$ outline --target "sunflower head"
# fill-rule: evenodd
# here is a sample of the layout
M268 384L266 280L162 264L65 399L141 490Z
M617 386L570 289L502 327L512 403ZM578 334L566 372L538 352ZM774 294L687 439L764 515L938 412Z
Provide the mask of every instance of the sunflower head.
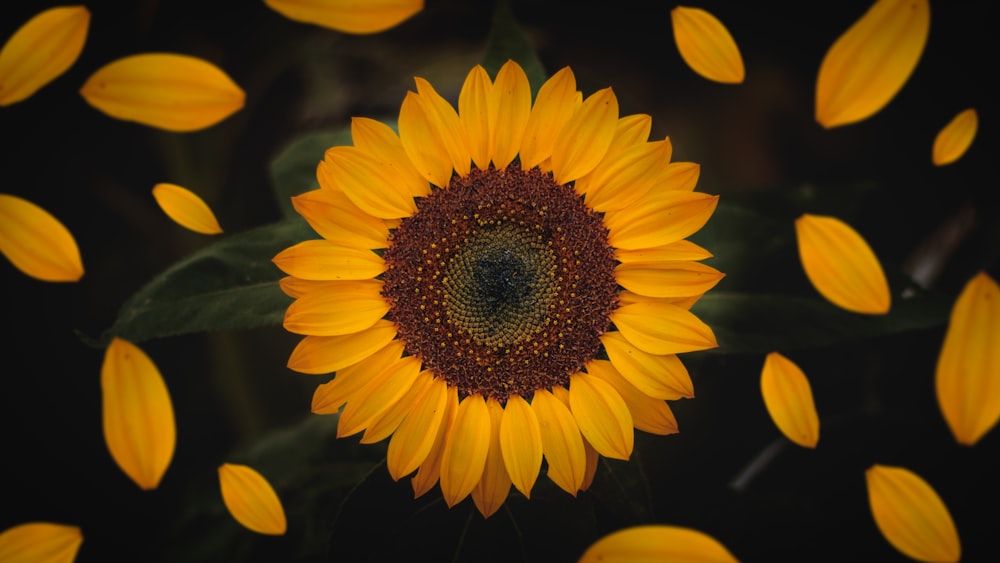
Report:
M724 275L701 262L712 254L685 239L702 227L714 211L718 197L695 192L698 165L671 161L670 139L648 141L652 119L646 115L621 116L610 87L583 98L568 67L554 74L538 91L534 101L523 69L511 60L492 79L480 65L470 71L454 107L420 77L401 105L397 132L380 122L359 117L352 121L352 146L329 148L317 171L320 188L293 198L294 206L323 239L300 242L274 258L286 275L281 286L293 299L284 320L285 329L304 336L288 361L292 370L336 376L316 389L312 412L339 415L338 436L362 433L362 443L389 439L387 465L394 480L411 475L417 497L438 484L449 507L470 496L486 518L503 505L512 485L528 498L543 466L554 483L573 495L589 486L599 455L621 459L630 457L635 429L658 434L676 433L677 423L666 401L693 396L692 380L676 354L717 346L713 332L688 309Z

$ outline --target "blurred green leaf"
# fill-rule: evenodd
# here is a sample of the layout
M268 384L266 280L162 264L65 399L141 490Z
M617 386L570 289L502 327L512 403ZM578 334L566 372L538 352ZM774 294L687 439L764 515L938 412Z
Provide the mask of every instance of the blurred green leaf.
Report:
M497 4L494 12L486 49L484 54L482 64L491 77L495 77L500 68L509 59L518 62L527 75L533 93L536 93L547 78L547 74L535 49L513 16L508 0L500 0Z
M180 334L205 331L251 328L281 323L285 310L292 300L279 289L278 280L284 275L270 259L285 248L300 241L318 237L303 220L290 220L229 236L194 253L161 273L124 303L116 320L103 336L105 342L115 335L135 342Z
M271 165L271 178L277 202L283 216L287 218L298 217L290 201L291 197L317 188L316 169L319 162L323 160L325 151L332 146L352 145L350 126L338 130L315 132L299 138L289 144L275 159Z

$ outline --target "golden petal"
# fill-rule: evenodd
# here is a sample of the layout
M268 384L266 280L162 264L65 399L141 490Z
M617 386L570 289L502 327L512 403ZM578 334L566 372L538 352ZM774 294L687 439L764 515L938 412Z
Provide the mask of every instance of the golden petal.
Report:
M943 415L958 443L971 446L994 427L1000 419L1000 382L997 377L1000 372L1000 311L1000 287L986 272L978 272L964 287L953 306L944 341L937 363L935 381L937 399Z
M195 193L181 186L168 183L159 183L154 186L152 193L159 206L170 218L183 227L198 233L210 235L219 234L223 232L214 214L208 205Z
M288 361L287 367L300 373L311 374L329 374L350 366L370 356L387 345L397 335L395 323L380 318L372 327L356 333L334 336L305 336L293 350Z
M509 60L499 70L491 90L491 115L496 115L493 121L497 126L491 128L491 144L490 149L491 159L497 168L505 168L518 154L532 105L530 84L522 68L515 61Z
M583 439L585 452L585 468L583 481L580 486L580 490L585 491L589 489L593 482L596 472L600 456L599 454L590 443Z
M502 448L500 440L500 425L505 408L492 398L488 398L487 403L491 420L491 434L490 447L482 478L471 494L475 505L485 519L493 515L505 501L508 496L512 483L503 459Z
M718 541L704 533L693 529L663 525L645 525L626 528L602 537L589 547L580 559L578 563L631 563L660 561L665 562L736 563L737 559Z
M90 19L90 13L84 5L49 8L37 14L16 30L0 50L0 106L6 106L24 100L61 75L73 65L81 53L87 37Z
M416 76L415 81L418 93L417 99L420 104L432 130L441 141L449 156L454 169L460 176L468 175L470 168L471 156L465 131L455 110L447 100L440 96L429 82L422 78Z
M604 220L609 229L609 243L616 248L635 249L654 247L668 244L685 238L701 229L715 211L719 197L699 192L689 192L674 190L652 190L648 195L626 208L606 213Z
M543 453L548 465L547 474L554 483L568 493L575 496L583 482L586 469L586 455L583 439L573 415L569 408L549 391L543 389L535 392L531 406L537 417L542 438Z
M490 160L490 145L492 141L490 123L492 81L482 65L476 65L468 74L460 91L458 102L460 120L466 132L472 159L476 166L482 170L487 170Z
M424 6L424 0L368 0L361 2L354 0L265 0L265 4L282 15L292 20L315 25L350 34L374 34L393 28L420 12Z
M287 529L286 517L281 501L268 481L256 470L246 465L227 463L219 465L218 471L221 493L225 505L234 519L249 530L266 535L284 535Z
M313 395L311 409L314 414L334 414L372 378L384 371L391 365L399 360L404 350L404 344L398 340L394 340L369 356L337 372L336 376L330 381L317 387Z
M284 327L291 332L304 335L329 336L344 335L362 331L371 327L388 312L389 306L381 294L382 282L378 280L326 281L331 286L328 291L312 292L294 301L285 312Z
M388 246L388 229L385 222L362 211L340 190L316 189L291 197L293 207L319 235L328 240L337 241L347 246L366 249L380 249ZM327 165L321 161L319 166L327 170Z
M285 249L272 259L276 266L286 274L308 280L359 280L372 279L385 271L385 263L380 256L369 250L348 247L336 242L324 240L306 240Z
M627 147L614 153L609 149L608 154L592 172L578 181L577 191L586 190L586 202L592 208L602 212L627 207L644 195L654 187L664 182L672 153L672 145L668 138L657 142L645 142Z
M387 438L394 433L405 418L417 404L424 400L432 382L435 378L432 372L425 370L419 372L410 388L395 404L382 414L376 417L365 431L359 442L365 444L377 443Z
M478 395L470 395L460 402L443 450L440 471L440 487L447 506L452 507L469 495L481 479L485 466L492 432L490 414L484 399Z
M974 108L969 108L956 115L936 136L932 149L932 161L934 165L941 166L955 162L966 152L973 142L978 128L978 114Z
M415 356L406 356L393 363L381 372L372 377L359 389L349 397L338 421L337 438L350 436L368 427L393 407L412 387L420 374L421 362Z
M836 217L802 214L795 222L799 254L806 275L817 291L830 302L848 311L866 314L884 314L889 311L891 303L889 285L878 259L871 248L858 232Z
M829 128L861 121L876 113L891 101L911 75L921 56L928 36L930 24L929 0L877 0L860 19L835 41L824 57L820 67L816 87L815 117L823 127Z
M430 187L427 181L417 170L407 155L400 139L394 130L386 124L370 118L352 117L351 123L352 140L356 148L370 155L387 167L393 170L395 179L400 183L395 188L405 196L416 197L424 197L430 193Z
M706 79L722 83L737 84L743 82L745 75L744 63L737 45L731 34L718 18L701 8L678 6L671 10L671 18L675 42L681 56L691 69Z
M26 275L43 281L62 282L77 282L84 273L81 256L75 240L66 227L53 216L38 205L14 195L0 194L0 250L15 267Z
M359 208L369 215L383 219L390 219L408 217L416 211L416 205L412 193L404 188L407 183L406 173L385 165L385 163L366 152L351 146L338 146L327 149L323 163L326 169L318 168L318 175L329 173L329 182L338 187Z
M526 170L538 165L551 156L560 130L569 120L576 109L575 102L577 96L575 76L569 67L565 67L553 75L540 87L524 130L520 152L521 166Z
M661 246L637 249L616 249L615 254L616 259L623 263L673 261L681 260L698 261L713 257L712 253L690 241L685 239L681 239Z
M424 461L432 450L440 428L448 418L446 416L450 391L445 381L435 377L429 385L426 393L413 407L397 428L390 440L387 453L387 466L393 479L398 480L416 470Z
M604 457L626 460L631 456L634 440L633 421L627 406L621 396L610 384L599 378L587 373L578 373L570 377L569 395L570 409L584 438Z
M508 398L500 423L500 442L503 462L512 483L526 498L530 498L530 493L539 473L543 456L542 438L537 417L527 401L519 396L514 395Z
M0 533L0 561L27 563L73 563L84 539L80 527L46 522L30 522L13 526Z
M714 287L726 275L712 267L693 261L652 261L648 262L633 262L620 264L615 269L615 278L621 286L637 294L652 297L677 298L703 294Z
M663 300L650 298L643 299L620 307L611 314L611 320L626 339L637 348L651 354L667 355L714 348L718 346L714 333L708 326L689 311Z
M649 354L634 346L618 331L609 331L600 338L610 360L623 377L645 394L658 399L672 400L694 397L693 384L687 369L676 354L664 355Z
M947 508L936 492L925 480L906 468L875 464L865 472L870 508L877 527L889 543L904 555L920 561L957 562L961 555L960 541L955 525Z
M112 117L170 131L187 132L207 128L225 119L243 107L246 94L228 75L211 63L191 56L166 53L149 53L124 57L106 65L92 74L80 89L80 93L90 105Z
M101 371L102 404L104 437L108 448L117 465L143 490L155 489L170 464L176 444L176 429L172 404L165 382L155 364L138 346L116 336L107 347Z
M596 92L588 97L560 131L551 156L554 178L560 184L566 184L582 177L593 170L604 156L613 139L617 124L619 107L617 99L611 88L606 88Z
M454 165L448 150L439 136L418 95L413 92L407 92L400 109L398 124L401 142L409 158L421 175L432 184L443 188L449 185Z
M815 448L818 442L820 429L818 416L814 402L810 384L804 373L794 362L777 352L772 352L766 355L760 382L763 399L768 412L778 429L791 441L805 448Z
M671 162L667 167L662 189L667 189L685 191L693 191L700 176L700 165L692 162Z
M454 425L458 407L458 399L457 388L447 387L447 400L441 423L438 428L437 434L431 436L432 446L425 459L421 464L416 474L411 480L415 498L420 497L432 488L439 480L445 444Z
M617 391L624 401L632 418L632 423L636 429L659 435L667 435L677 433L678 427L676 419L672 411L665 401L661 399L656 399L642 392L622 376L610 361L594 359L587 363L586 372L597 377L609 384Z

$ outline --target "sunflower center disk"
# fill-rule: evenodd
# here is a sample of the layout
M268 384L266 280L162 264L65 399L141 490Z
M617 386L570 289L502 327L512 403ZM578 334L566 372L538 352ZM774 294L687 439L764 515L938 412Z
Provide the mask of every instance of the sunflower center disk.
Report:
M426 368L458 388L461 397L477 393L504 403L512 394L530 398L535 390L564 384L600 351L600 337L610 326L609 316L618 303L614 253L607 240L607 230L599 214L589 209L571 187L556 184L551 175L536 169L523 172L516 163L505 169L473 170L467 177L455 177L447 190L437 190L418 202L418 211L392 232L384 257L387 265L383 294L390 304L390 315L409 354L419 357Z

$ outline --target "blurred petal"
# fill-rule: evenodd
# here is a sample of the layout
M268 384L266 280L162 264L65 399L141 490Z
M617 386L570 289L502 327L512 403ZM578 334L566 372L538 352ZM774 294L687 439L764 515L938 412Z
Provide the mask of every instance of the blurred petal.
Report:
M287 367L300 373L311 374L326 374L335 372L369 357L393 340L397 334L395 324L386 320L379 320L371 327L362 331L345 335L331 336L305 336L293 350L287 363Z
M772 419L781 432L791 441L803 447L815 448L819 438L819 421L810 385L805 375L798 366L777 352L771 352L766 357L762 371L760 384L765 405Z
M145 353L131 342L115 337L107 347L101 372L104 436L108 448L117 465L143 490L155 489L170 464L176 444L176 429L172 404L167 388L157 367Z
M1000 418L1000 350L1000 287L986 272L980 272L966 284L954 305L936 368L936 391L938 402L947 423L958 443L971 446L994 427Z
M324 240L306 240L285 249L272 259L276 266L286 274L308 280L359 280L372 279L385 271L385 263L380 256L369 250L343 246L337 242Z
M22 198L7 194L0 194L0 250L15 267L26 275L44 281L78 281L84 273L81 256L75 240L63 224L42 208Z
M619 393L607 382L593 375L586 373L578 373L570 378L569 395L570 409L584 438L604 457L627 460L632 452L634 440L633 421L627 406Z
M921 57L929 32L930 12L928 0L877 0L861 18L839 37L827 52L821 64L817 81L815 115L818 122L826 129L859 121L876 113L889 103L909 78Z
M83 5L54 7L40 12L19 28L8 40L0 51L0 106L6 106L24 100L58 77L73 65L80 55L87 37L91 13Z
M508 398L501 420L500 440L503 462L514 486L527 498L530 498L530 492L537 478L541 465L543 454L542 440L538 420L527 401L515 394Z
M962 554L957 531L948 509L933 488L919 476L905 468L885 466L876 464L867 469L865 474L871 511L876 524L882 534L895 548L908 557L922 561L945 562L957 562Z
M474 503L484 518L488 518L496 512L507 498L512 483L504 462L500 437L500 427L504 409L494 398L488 398L487 403L491 419L491 435L490 448L482 478L471 494Z
M423 9L424 0L366 0L362 2L355 0L264 0L269 7L291 20L317 25L345 33L356 34L371 34L381 32L397 26Z
M470 395L460 402L443 450L440 471L440 486L446 505L452 507L469 495L481 479L487 458L492 430L489 410L484 399L478 395Z
M868 314L885 314L890 310L891 300L888 282L878 259L868 244L852 227L835 217L803 214L795 222L800 258L807 277L818 292L833 304L852 312Z
M619 109L617 98L611 88L605 88L594 93L585 100L580 108L561 129L551 157L554 177L559 184L566 184L585 175L594 169L603 157L611 143L617 126Z
M663 562L736 563L737 559L720 543L710 536L699 531L681 527L662 525L646 525L627 528L604 536L588 548L580 559L578 563L618 563Z
M155 185L152 191L154 197L161 209L172 219L180 225L195 232L211 235L218 234L223 232L216 218L210 208L199 196L187 189L177 185L166 183L160 183Z
M83 540L83 536L80 527L44 522L31 522L10 527L0 534L0 561L12 563L73 563Z
M280 500L272 487L261 474L249 466L229 463L223 463L218 469L221 492L224 503L230 513L241 525L254 532L269 535L284 535L287 529L286 516Z
M932 161L934 165L939 166L949 164L959 159L970 147L976 135L978 127L978 116L975 109L971 108L958 113L938 134L933 144L932 153Z
M714 15L700 8L678 6L671 10L671 17L675 42L682 57L692 70L707 79L723 83L742 83L745 76L744 64L739 50L735 41L727 29Z
M537 417L542 438L543 453L548 465L547 474L554 483L565 491L575 496L584 481L586 466L586 455L583 439L573 415L567 406L554 396L552 392L543 389L536 391L531 402L531 406Z
M81 95L94 107L112 117L170 131L187 132L207 128L225 119L243 107L246 94L231 78L216 66L204 60L190 56L166 53L150 53L124 57L106 65L91 75L80 90Z
M666 355L715 348L718 344L711 328L689 311L661 299L646 299L621 306L612 313L611 320L628 342L641 350L651 354Z

